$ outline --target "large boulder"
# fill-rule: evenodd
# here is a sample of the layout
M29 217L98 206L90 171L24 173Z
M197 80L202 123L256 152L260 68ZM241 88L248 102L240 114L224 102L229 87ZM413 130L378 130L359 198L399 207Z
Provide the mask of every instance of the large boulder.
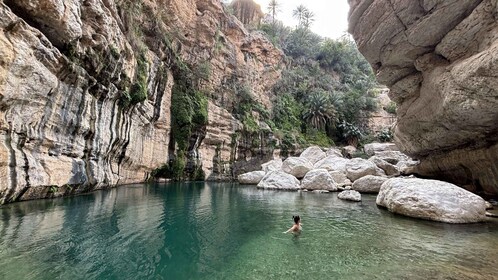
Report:
M364 151L368 156L372 156L375 155L376 152L391 151L398 151L398 149L394 143L372 143L364 145Z
M361 193L378 193L382 184L386 181L388 180L388 178L379 176L367 175L355 181L352 186L352 189L357 191Z
M369 158L369 161L373 162L376 166L383 170L387 176L399 176L400 174L400 172L397 166L390 163L376 156L371 156L373 157Z
M303 178L306 174L306 173L312 169L313 169L313 165L306 158L296 157L289 157L283 162L282 169L283 171L292 175L298 178Z
M326 156L332 156L343 157L341 150L337 148L331 147L333 148L329 148L326 152Z
M336 191L337 187L335 182L333 178L326 169L316 169L308 172L301 182L301 188L311 190L321 190Z
M377 167L373 162L363 159L359 158L354 158L347 163L346 168L346 174L349 179L354 182L356 180L367 175L374 175L378 174Z
M285 172L277 170L278 171L272 171L266 174L256 187L264 189L289 190L300 190L300 183L298 179L294 176Z
M281 159L275 159L261 165L263 171L268 172L272 171L281 170L282 166L283 163Z
M352 183L347 177L344 171L329 171L330 176L331 175L337 186L343 187L346 186L350 186Z
M351 160L333 155L331 155L319 161L314 165L314 169L325 169L329 171L338 171L345 172L347 163Z
M237 179L240 184L251 184L255 185L259 183L262 180L266 173L265 171L252 171L254 172L250 172L239 175Z
M358 191L352 190L346 190L344 191L343 191L338 194L338 198L344 200L348 200L357 202L361 201L361 195Z
M485 220L486 204L484 199L455 185L443 181L412 178L392 178L383 183L376 200L377 205L385 207L390 211L399 214L412 217L436 221L451 223L467 223L480 222Z
M301 153L300 157L309 160L311 164L314 164L319 161L326 157L326 154L320 147L316 146L311 146Z

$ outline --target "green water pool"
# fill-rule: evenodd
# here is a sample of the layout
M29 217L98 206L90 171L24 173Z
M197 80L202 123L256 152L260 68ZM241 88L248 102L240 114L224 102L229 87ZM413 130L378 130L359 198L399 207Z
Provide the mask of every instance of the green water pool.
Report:
M418 220L398 216L376 207L374 195L364 195L361 204L339 200L336 193L284 192L258 190L253 186L219 183L179 183L164 185L133 185L69 198L16 203L0 207L0 279L492 279L498 276L498 222L464 225L454 225ZM303 232L299 237L281 233L292 225L292 214L302 216Z

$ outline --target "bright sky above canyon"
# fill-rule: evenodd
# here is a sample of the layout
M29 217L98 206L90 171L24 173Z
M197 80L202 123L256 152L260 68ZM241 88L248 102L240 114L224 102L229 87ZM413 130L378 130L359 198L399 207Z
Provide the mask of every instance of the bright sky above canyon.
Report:
M287 26L297 26L297 21L292 16L292 12L298 5L302 4L315 13L315 21L312 26L312 31L326 37L333 38L340 38L347 30L348 23L347 18L349 7L347 0L278 0L281 6L280 12L277 16L278 19L283 21ZM254 1L261 5L263 12L268 12L268 6L269 0L256 0Z

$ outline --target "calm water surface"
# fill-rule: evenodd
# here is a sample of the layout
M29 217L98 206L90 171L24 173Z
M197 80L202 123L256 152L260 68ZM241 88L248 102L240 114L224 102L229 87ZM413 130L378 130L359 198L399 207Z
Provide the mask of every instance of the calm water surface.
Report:
M137 185L102 191L71 198L25 202L0 207L0 279L428 279L495 279L498 275L498 222L493 222L469 225L452 225L418 220L397 216L375 206L375 196L363 196L363 203L352 203L340 200L335 193L329 194L264 191L253 187L228 184L183 183L167 185ZM291 217L296 214L302 215L303 233L297 238L283 232L292 225Z

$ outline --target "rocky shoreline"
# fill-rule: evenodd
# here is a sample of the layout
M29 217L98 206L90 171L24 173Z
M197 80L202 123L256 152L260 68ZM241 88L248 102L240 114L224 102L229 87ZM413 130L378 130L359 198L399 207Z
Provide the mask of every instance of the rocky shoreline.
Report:
M317 146L310 147L302 152L300 156L272 160L262 165L261 170L238 175L239 184L255 185L261 189L296 191L310 191L324 193L335 192L339 191L338 198L357 202L361 201L361 194L377 194L376 204L394 213L416 218L449 223L468 223L483 222L487 220L487 216L492 216L487 210L494 206L477 195L453 184L442 181L417 178L409 173L419 163L399 151L393 143L374 143L365 145L364 152L370 158L348 158L350 146L342 149L335 148L323 149Z

